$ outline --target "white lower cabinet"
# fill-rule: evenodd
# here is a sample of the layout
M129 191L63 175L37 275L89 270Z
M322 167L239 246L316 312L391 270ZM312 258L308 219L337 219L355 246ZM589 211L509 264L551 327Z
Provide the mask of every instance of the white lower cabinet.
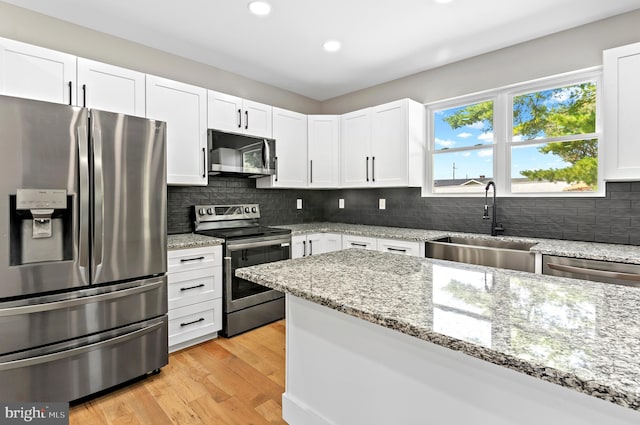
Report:
M218 331L222 329L222 246L207 247L173 250L168 251L168 284L169 352L175 351L216 337Z
M343 249L354 248L366 249L373 250L377 250L377 239L371 237L348 235L343 235L342 239L342 243Z
M418 242L388 239L377 239L377 250L383 252L423 257L425 256L425 246L424 242Z
M292 236L292 258L300 258L312 255L316 255L328 252L340 250L342 249L342 235L334 233L313 233L305 235Z

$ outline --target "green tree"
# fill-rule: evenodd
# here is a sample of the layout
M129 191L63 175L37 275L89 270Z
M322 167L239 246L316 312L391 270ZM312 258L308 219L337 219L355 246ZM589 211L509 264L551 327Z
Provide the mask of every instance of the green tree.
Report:
M549 138L578 134L586 134L595 132L596 109L596 85L590 82L570 86L520 95L513 98L513 135L524 140L530 140L542 137ZM597 184L597 139L589 139L564 142L549 142L538 149L540 153L557 155L565 162L571 164L567 167L535 170L525 170L520 173L531 180L564 181L572 183L583 182L593 187ZM484 126L482 131L487 132L493 130L493 103L489 101L467 106L444 119L453 129L480 123Z

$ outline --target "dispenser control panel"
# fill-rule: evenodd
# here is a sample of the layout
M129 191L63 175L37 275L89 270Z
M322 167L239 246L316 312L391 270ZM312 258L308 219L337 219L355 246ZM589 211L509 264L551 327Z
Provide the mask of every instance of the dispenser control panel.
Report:
M67 194L66 190L51 189L47 190L39 189L17 189L16 196L16 209L24 210L43 209L67 209Z

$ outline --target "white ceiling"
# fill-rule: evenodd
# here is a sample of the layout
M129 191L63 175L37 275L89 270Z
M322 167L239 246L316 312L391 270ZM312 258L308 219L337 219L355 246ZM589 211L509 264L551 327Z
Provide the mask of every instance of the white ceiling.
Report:
M268 17L255 17L248 12L246 0L2 0L12 4L198 61L318 100L323 100L479 54L639 8L640 0L453 0L445 4L432 0L268 0L273 9ZM322 44L328 38L342 41L342 49L334 54L323 51Z

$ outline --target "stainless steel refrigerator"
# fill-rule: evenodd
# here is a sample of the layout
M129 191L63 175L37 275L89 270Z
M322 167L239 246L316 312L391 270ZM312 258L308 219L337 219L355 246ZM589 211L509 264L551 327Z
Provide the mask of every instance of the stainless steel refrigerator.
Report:
M72 401L156 370L167 364L166 195L165 123L121 114L4 96L0 96L0 401Z

